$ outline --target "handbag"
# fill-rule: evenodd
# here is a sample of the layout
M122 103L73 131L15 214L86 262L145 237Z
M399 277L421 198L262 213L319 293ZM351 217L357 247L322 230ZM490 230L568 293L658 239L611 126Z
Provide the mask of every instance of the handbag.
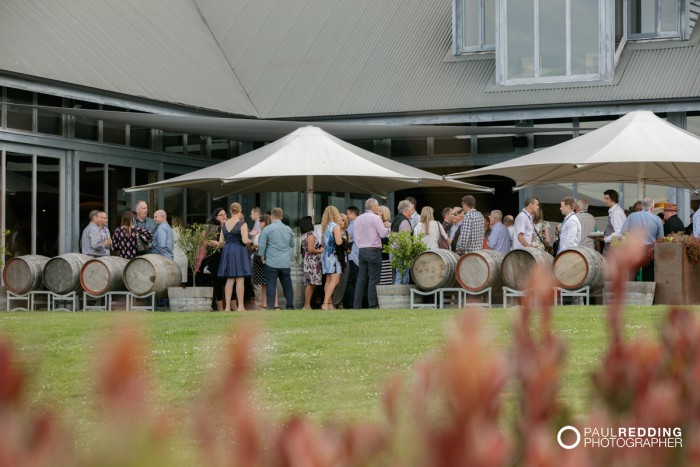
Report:
M145 238L140 234L136 234L136 245L137 257L148 253L153 244Z
M448 239L442 234L446 235L446 234L441 224L438 223L439 229L438 242L438 246L440 249L444 249L449 250L450 248L450 243Z

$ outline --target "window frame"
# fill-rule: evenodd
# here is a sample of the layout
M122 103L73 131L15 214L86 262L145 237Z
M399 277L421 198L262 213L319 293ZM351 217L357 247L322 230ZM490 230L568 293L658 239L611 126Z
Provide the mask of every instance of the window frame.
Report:
M508 54L507 45L508 36L507 17L507 4L509 0L497 0L496 7L496 82L501 85L514 85L547 83L593 81L604 81L611 80L614 67L615 51L615 44L614 3L606 0L598 0L599 15L598 54L598 73L593 74L571 75L571 15L570 0L566 0L567 21L566 28L567 39L566 64L567 75L539 77L539 37L540 33L539 14L539 6L540 0L519 0L533 2L534 12L534 48L533 52L534 60L534 77L507 79Z
M668 32L661 31L661 2L664 0L654 0L655 10L655 32L631 34L633 17L630 13L630 0L622 0L625 19L625 35L628 40L670 39L688 39L689 35L689 23L688 19L689 13L689 2L682 0L676 0L677 4L676 31Z
M475 46L464 45L464 34L465 26L464 22L465 4L465 0L453 0L452 6L453 12L453 55L459 55L486 52L493 52L496 50L497 34L497 14L494 20L496 21L494 43L492 44L486 44L486 9L485 2L490 1L498 2L495 0L477 0L478 4L479 45Z

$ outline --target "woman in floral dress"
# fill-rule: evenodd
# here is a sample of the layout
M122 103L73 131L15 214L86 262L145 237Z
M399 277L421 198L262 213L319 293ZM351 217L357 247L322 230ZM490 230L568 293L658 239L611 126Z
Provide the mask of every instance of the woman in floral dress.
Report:
M112 236L112 250L120 257L127 259L131 259L137 256L137 237L140 235L146 242L150 242L154 235L149 231L133 225L134 214L130 211L125 211L122 217L121 226L115 230Z
M322 284L322 279L321 256L324 250L320 239L317 239L314 233L314 225L311 216L305 216L300 221L300 232L302 233L301 242L301 250L303 254L303 263L305 294L305 300L303 309L311 309L311 301L315 287Z

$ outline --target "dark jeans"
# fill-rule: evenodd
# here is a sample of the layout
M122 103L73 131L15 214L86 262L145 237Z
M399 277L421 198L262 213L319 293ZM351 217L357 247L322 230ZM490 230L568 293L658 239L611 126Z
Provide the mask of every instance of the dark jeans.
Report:
M269 311L275 309L275 302L277 279L279 278L282 286L285 298L287 302L286 309L294 309L293 300L293 288L291 278L291 268L273 268L265 264L263 267L263 276L266 286L266 292L268 307Z
M358 275L359 267L354 261L348 260L349 274L346 287L345 292L343 299L343 306L345 309L349 309L353 308L354 302L355 292L355 288L357 280Z
M378 304L376 287L379 283L381 270L382 260L381 252L379 249L361 248L359 251L359 266L357 282L355 288L354 309L361 309L365 290L367 288L368 304L368 308L378 308Z

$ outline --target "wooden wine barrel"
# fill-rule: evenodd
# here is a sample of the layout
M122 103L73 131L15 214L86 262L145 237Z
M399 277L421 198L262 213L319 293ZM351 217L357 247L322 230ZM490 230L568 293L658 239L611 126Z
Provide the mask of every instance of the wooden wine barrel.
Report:
M460 285L465 289L472 292L477 292L490 287L494 289L500 289L502 286L501 271L501 265L503 260L503 256L500 252L492 250L478 250L467 253L459 259L456 269L456 278Z
M555 277L560 287L569 290L573 290L588 286L593 290L601 289L604 279L604 260L602 255L593 249L579 246L568 249L557 256L554 260L553 267Z
M81 290L80 277L80 272L85 263L91 260L92 257L78 253L68 253L55 257L49 260L44 269L43 278L44 285L51 291L57 294L63 295L75 291Z
M433 290L443 288L450 288L456 286L455 271L459 257L456 253L443 249L425 251L416 257L411 267L410 273L413 280L417 287L423 290Z
M123 276L123 280L127 289L135 295L142 296L155 291L157 299L166 296L168 287L175 287L181 285L182 274L178 265L173 261L161 255L147 254L130 260L124 269Z
M552 256L548 253L542 250L536 248L528 247L528 248L512 250L504 257L501 266L501 275L504 286L517 290L523 290L528 279L532 268L537 264L541 264L551 268Z
M94 258L85 263L82 268L80 274L80 282L83 289L90 294L95 295L101 295L113 291L120 291L125 289L123 278L123 270L128 263L127 259L115 256L103 256L105 257Z
M4 283L8 291L17 294L25 294L34 290L40 290L44 288L43 279L43 271L50 258L39 255L25 255L7 260L2 274Z

